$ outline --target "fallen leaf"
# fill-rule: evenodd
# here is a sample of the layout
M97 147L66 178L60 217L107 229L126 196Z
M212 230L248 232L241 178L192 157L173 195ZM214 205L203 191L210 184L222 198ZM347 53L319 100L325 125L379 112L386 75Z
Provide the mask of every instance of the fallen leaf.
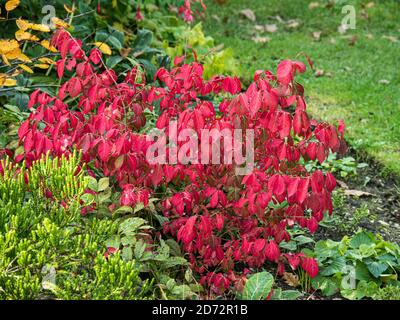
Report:
M278 29L277 25L275 24L268 24L266 25L265 26L265 31L271 33L273 33L277 31Z
M286 24L288 28L294 28L292 29L299 27L300 23L298 20L292 19L290 21L289 19L286 23Z
M366 38L368 39L372 39L375 37L370 33L366 35Z
M320 40L321 34L323 32L319 31L315 31L311 33L313 34L312 35L315 40L318 41Z
M318 2L311 2L308 7L309 7L310 10L320 7L320 3Z
M349 41L349 45L352 46L354 46L358 38L358 37L359 36L355 35L351 37Z
M263 25L255 25L254 28L256 31L263 32L265 31L265 29Z
M271 39L271 38L266 36L264 37L256 36L251 38L254 42L259 43L266 43L272 40Z
M314 74L316 77L321 77L325 74L324 70L321 69L317 69Z
M341 34L345 34L349 27L348 26L348 25L343 24L338 27L338 32Z
M348 185L343 181L339 180L336 180L338 185L341 187L339 188L345 189L349 189Z
M397 37L391 36L383 36L382 38L386 39L392 42L394 42L394 43L399 41Z
M298 287L300 284L298 276L292 273L286 272L283 274L283 278L284 280L289 286L294 287Z
M241 10L240 13L242 15L251 21L254 22L256 21L256 17L254 13L251 9L243 9L245 10Z
M221 20L219 16L214 14L214 15L211 16L215 21L220 22L221 22Z
M374 196L371 193L359 190L347 189L345 191L344 189L344 194L350 196L362 197L363 196Z
M380 84L386 85L390 84L390 81L386 79L382 79L377 82Z
M367 3L365 7L367 8L371 8L375 6L375 3L374 2L371 2Z

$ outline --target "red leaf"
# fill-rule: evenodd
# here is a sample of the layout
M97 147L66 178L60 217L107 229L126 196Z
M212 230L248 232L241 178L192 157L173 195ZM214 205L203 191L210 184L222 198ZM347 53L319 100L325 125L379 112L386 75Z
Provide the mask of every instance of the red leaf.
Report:
M75 97L79 95L81 92L82 88L81 81L77 78L74 77L69 80L68 87L68 91L71 97Z
M30 123L29 120L25 120L21 125L19 129L18 130L18 137L21 139L23 139L28 132Z
M280 62L277 68L277 78L280 83L284 85L288 85L293 79L293 66L292 61L288 60L284 60Z
M57 70L57 74L59 78L62 78L63 77L65 64L66 59L60 59L62 60L58 60L56 64Z
M301 267L309 274L311 278L314 278L318 273L319 272L318 265L317 261L313 258L307 257L303 257L301 260Z
M335 189L336 185L337 185L336 180L333 175L329 172L327 172L326 177L325 184L328 191L331 192Z
M275 241L271 240L265 246L264 252L266 257L270 260L273 261L278 261L278 260L280 256L280 250L278 246Z

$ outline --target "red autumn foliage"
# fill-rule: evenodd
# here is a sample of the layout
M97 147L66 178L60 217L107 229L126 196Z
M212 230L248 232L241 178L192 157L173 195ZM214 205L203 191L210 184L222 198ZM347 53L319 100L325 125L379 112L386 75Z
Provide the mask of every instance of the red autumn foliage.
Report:
M181 65L182 60L176 58L173 70L161 68L155 76L158 83L146 84L137 69L132 69L123 80L101 64L101 52L94 48L87 57L80 41L73 38L64 30L58 30L52 44L60 51L61 59L57 64L57 71L60 78L64 76L65 69L75 71L75 76L64 81L56 98L37 90L30 96L29 107L32 112L29 117L21 126L18 133L26 153L16 157L17 162L25 158L28 164L48 151L55 156L66 154L77 148L82 150L83 160L106 176L113 176L122 192L120 205L134 206L141 201L146 206L150 197L160 198L160 209L168 220L163 227L164 233L173 236L181 243L194 271L201 276L201 283L216 292L227 290L235 285L240 286L248 268L260 267L267 261L277 262L279 274L284 272L286 262L293 269L301 267L313 278L319 271L315 260L298 253L281 254L279 242L291 240L287 229L296 224L315 232L325 212L332 212L331 192L337 186L334 177L329 173L325 176L320 170L310 174L300 162L301 158L307 161L317 159L322 163L330 151L338 152L345 148L343 122L339 127L309 119L301 85L294 80L295 74L305 72L306 67L302 62L285 60L279 64L276 76L268 71L257 71L252 84L242 93L240 81L236 78L217 76L206 82L202 77L203 67L197 63ZM203 129L254 129L254 169L247 176L238 176L235 172L237 164L204 164L186 163L179 156L175 164L150 164L146 158L146 152L152 144L140 130L146 125L145 108L152 110L157 103L162 111L156 124L159 129L167 128L172 119L177 121L177 131L192 129L197 132ZM209 97L222 95L222 101L215 109ZM78 102L67 104L68 98L74 98Z

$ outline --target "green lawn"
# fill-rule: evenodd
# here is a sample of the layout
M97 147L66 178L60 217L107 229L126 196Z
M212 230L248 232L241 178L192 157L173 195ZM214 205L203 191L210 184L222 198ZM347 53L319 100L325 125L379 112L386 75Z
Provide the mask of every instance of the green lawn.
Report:
M331 121L343 118L347 125L347 139L353 147L361 151L365 151L375 159L384 164L387 171L400 174L400 0L377 0L371 5L370 1L332 1L333 6L325 6L329 1L319 1L320 7L309 9L309 3L317 1L295 0L228 0L226 4L219 5L212 0L208 0L206 20L204 26L207 33L215 38L217 42L233 48L240 63L240 75L242 80L248 83L257 69L269 69L275 71L277 63L282 59L300 59L305 61L304 56L296 56L305 51L313 61L316 69L324 70L324 76L317 77L311 70L298 79L305 87L310 112L316 117ZM356 10L356 29L348 31L344 34L338 33L338 28L346 14L341 12L344 4L353 4ZM271 33L256 31L256 25L276 24L278 31ZM244 9L252 9L256 16L255 23L238 13ZM296 18L300 23L298 27L289 28L285 21ZM271 39L265 43L255 42L252 37L267 37ZM322 32L319 41L313 37L313 32Z

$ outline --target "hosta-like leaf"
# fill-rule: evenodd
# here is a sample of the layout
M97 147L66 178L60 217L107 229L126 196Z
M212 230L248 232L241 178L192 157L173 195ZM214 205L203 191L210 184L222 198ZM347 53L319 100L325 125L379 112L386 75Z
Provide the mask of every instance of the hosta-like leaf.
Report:
M265 299L271 291L274 279L271 273L265 272L261 272L253 275L247 280L241 297L245 300L258 300Z

